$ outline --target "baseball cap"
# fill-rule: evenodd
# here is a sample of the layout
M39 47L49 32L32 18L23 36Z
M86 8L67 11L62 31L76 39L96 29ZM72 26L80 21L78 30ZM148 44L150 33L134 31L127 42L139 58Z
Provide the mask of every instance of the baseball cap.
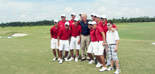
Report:
M88 23L89 25L93 25L92 21L89 21Z
M74 13L72 13L70 14L76 16L76 14Z
M100 16L98 15L96 15L94 16L100 18Z
M74 21L79 21L79 19L77 18L75 18Z
M106 18L106 15L103 15L99 18Z
M58 19L54 19L54 23L58 23Z
M65 22L65 25L69 26L69 22Z
M66 17L66 15L65 14L61 14L61 17Z
M96 16L96 14L94 13L92 13L91 16Z

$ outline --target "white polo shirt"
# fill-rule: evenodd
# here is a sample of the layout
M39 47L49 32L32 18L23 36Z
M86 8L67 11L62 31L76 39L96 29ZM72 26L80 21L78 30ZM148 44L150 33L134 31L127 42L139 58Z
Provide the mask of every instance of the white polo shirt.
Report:
M118 33L115 29L115 32L110 31L108 30L106 34L106 40L108 44L116 44L116 40L120 40L119 37Z

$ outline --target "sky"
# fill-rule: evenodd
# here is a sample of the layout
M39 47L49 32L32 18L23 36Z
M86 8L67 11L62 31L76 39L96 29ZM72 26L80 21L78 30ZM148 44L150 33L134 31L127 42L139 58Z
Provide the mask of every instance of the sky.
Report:
M25 22L29 21L33 21L50 20L57 19L61 20L60 16L61 14L65 14L67 16L66 19L68 20L72 19L71 18L70 14L73 12L76 13L77 17L77 18L81 18L77 15L79 15L79 13L85 13L88 15L88 19L92 19L91 18L90 14L95 13L99 15L106 15L108 19L126 17L128 18L133 17L138 17L145 16L154 17L155 15L155 0L0 0L0 23L12 22L21 21L25 21Z

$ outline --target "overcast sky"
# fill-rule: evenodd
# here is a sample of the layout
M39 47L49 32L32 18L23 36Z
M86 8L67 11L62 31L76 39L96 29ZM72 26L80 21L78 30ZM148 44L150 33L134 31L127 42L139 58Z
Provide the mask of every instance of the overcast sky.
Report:
M136 17L145 16L154 17L155 15L155 0L0 0L0 23L5 22L24 21L33 21L46 20L59 19L60 21L60 15L62 14L66 14L67 18L65 19L70 20L71 18L70 14L73 12L76 13L78 18L79 18L78 14L81 13L85 13L87 14L89 19L92 18L89 16L93 13L95 13L101 15L106 15L108 19L115 18L128 17L128 18L132 17Z

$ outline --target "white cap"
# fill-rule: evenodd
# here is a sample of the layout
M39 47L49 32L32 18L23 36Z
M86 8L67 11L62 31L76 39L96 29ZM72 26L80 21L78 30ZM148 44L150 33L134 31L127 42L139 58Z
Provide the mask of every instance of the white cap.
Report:
M92 13L91 16L96 16L96 14L94 13Z
M99 18L106 18L106 15L103 15Z
M66 17L66 15L65 14L61 14L61 17Z
M79 19L77 18L75 18L74 21L79 21Z
M91 20L90 22L89 20L88 24L92 24Z
M80 15L84 14L82 13L78 14Z
M95 24L97 23L94 21L92 21L93 26Z
M66 23L64 24L69 26L69 22L64 22Z
M98 15L96 15L94 16L100 18L100 16Z
M54 22L57 23L58 23L58 19L54 19Z
M72 13L70 14L76 16L76 14L74 13Z

